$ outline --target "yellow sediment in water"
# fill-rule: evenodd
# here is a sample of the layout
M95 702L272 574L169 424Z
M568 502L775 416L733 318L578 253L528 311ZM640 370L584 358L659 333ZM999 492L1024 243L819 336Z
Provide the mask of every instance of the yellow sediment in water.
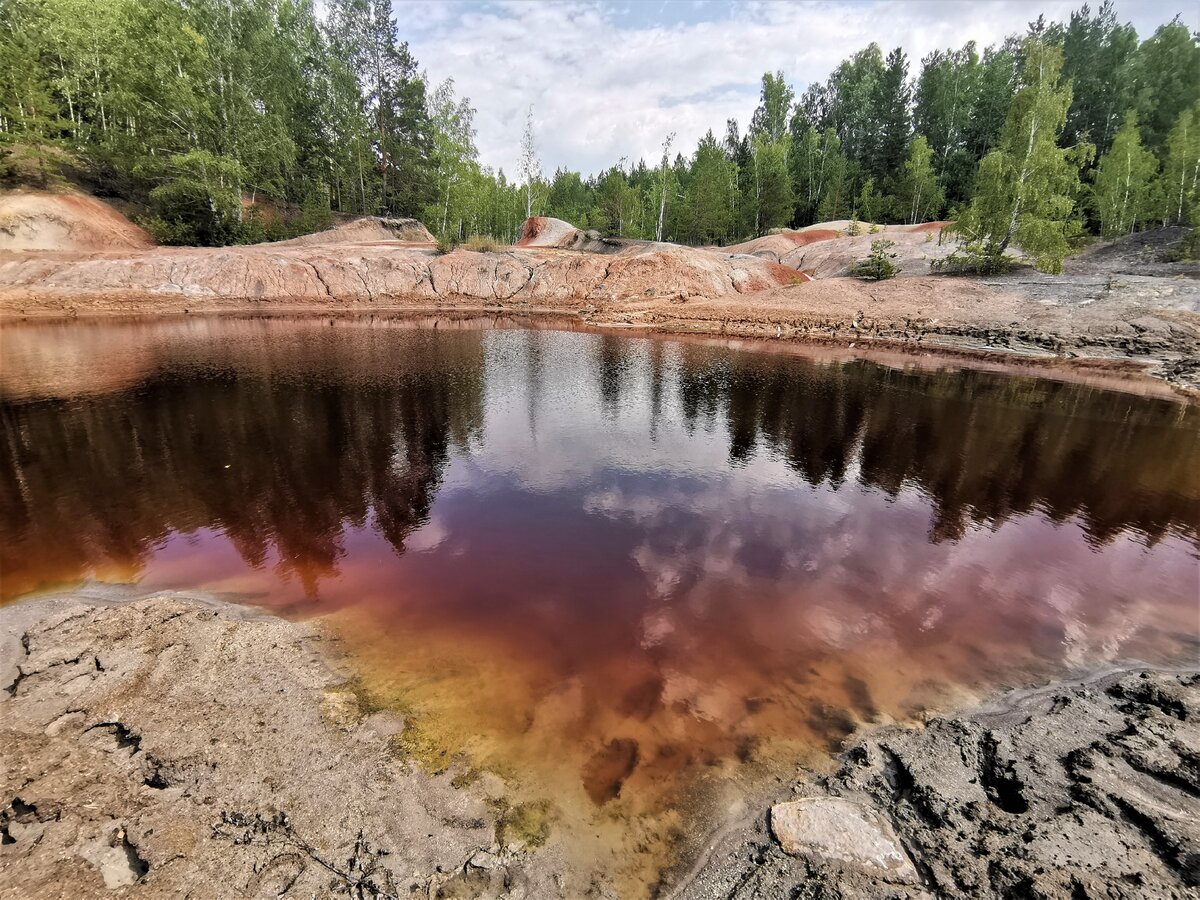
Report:
M963 701L968 694L930 676L930 671L888 667L868 684L847 672L863 672L860 658L828 659L773 685L749 677L739 684L736 665L700 665L655 678L618 672L638 662L621 659L600 670L565 674L485 638L429 630L407 633L372 616L369 609L353 608L328 617L325 624L342 637L358 676L343 688L355 694L363 711L392 710L405 716L405 729L391 739L390 750L413 766L467 787L489 772L499 843L530 847L557 840L573 860L576 871L604 873L622 886L622 896L635 896L650 888L732 809L773 781L793 777L798 767L819 768L829 765L833 748L865 722L907 720L911 711Z

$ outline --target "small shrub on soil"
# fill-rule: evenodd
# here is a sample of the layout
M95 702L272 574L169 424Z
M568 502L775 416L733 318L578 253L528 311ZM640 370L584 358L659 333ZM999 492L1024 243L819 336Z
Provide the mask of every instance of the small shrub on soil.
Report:
M158 216L137 219L138 223L149 233L156 243L163 245L193 245L197 242L195 229L189 224L181 221L171 221Z
M435 250L438 255L443 255L452 252L458 244L457 240L450 236L444 236L437 239Z
M889 249L895 245L893 241L885 239L873 241L870 255L865 259L856 263L849 271L852 276L870 280L883 280L895 277L902 270L891 261L898 255Z
M852 218L846 230L846 234L849 236L858 236L861 232L860 224L856 217Z
M941 259L932 261L930 265L931 271L959 274L994 275L1010 271L1015 262L1006 255L988 252L981 242L969 242L960 245L949 255Z
M485 235L469 235L462 244L467 249L476 252L497 252L503 249L502 245L493 237Z

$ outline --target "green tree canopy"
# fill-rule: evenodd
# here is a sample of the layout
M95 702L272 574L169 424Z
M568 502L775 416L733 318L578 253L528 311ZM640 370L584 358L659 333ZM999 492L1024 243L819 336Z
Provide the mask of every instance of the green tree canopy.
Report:
M1080 189L1079 166L1071 154L1057 145L1071 99L1070 87L1061 83L1062 51L1042 38L1030 38L1024 44L1021 74L998 146L981 161L974 199L958 218L955 229L963 242L963 252L976 259L982 269L998 268L1008 248L1014 241L1042 271L1059 272L1068 249L1076 197Z
M1158 168L1154 155L1142 147L1136 112L1130 109L1115 136L1110 149L1101 159L1096 171L1092 192L1103 235L1109 237L1130 233L1140 224L1153 216L1157 206L1152 192Z

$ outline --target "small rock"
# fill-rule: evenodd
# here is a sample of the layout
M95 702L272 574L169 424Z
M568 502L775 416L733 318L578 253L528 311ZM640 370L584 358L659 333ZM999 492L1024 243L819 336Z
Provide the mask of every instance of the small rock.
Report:
M501 860L494 854L482 848L475 852L468 861L467 865L476 868L488 870L502 866Z
M890 825L876 812L857 803L837 798L807 798L777 804L771 808L770 821L772 834L785 852L795 855L812 854L832 862L851 865L880 872L890 880L914 883L918 880L915 868L903 850Z
M150 868L138 855L135 848L129 843L123 829L118 829L108 836L99 838L80 848L78 854L98 869L107 888L111 890L133 884L141 879Z

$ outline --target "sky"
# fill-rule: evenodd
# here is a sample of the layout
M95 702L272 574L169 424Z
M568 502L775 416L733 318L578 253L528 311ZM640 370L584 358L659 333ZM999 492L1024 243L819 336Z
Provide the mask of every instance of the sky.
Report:
M1083 0L974 0L814 0L810 2L698 0L489 0L393 0L400 32L433 85L452 76L458 94L469 98L474 109L480 162L515 175L527 108L533 107L536 142L543 170L549 177L559 166L593 174L621 159L657 162L666 133L676 132L674 151L689 154L708 128L722 136L727 118L736 118L744 130L756 106L762 73L781 69L799 96L810 81L823 81L841 60L875 40L885 50L902 45L910 59L910 77L919 73L920 57L937 48L958 47L973 38L981 47L1019 31L1040 14L1064 22ZM1131 22L1143 39L1179 12L1192 29L1200 28L1200 6L1192 0L1115 0L1119 20Z

